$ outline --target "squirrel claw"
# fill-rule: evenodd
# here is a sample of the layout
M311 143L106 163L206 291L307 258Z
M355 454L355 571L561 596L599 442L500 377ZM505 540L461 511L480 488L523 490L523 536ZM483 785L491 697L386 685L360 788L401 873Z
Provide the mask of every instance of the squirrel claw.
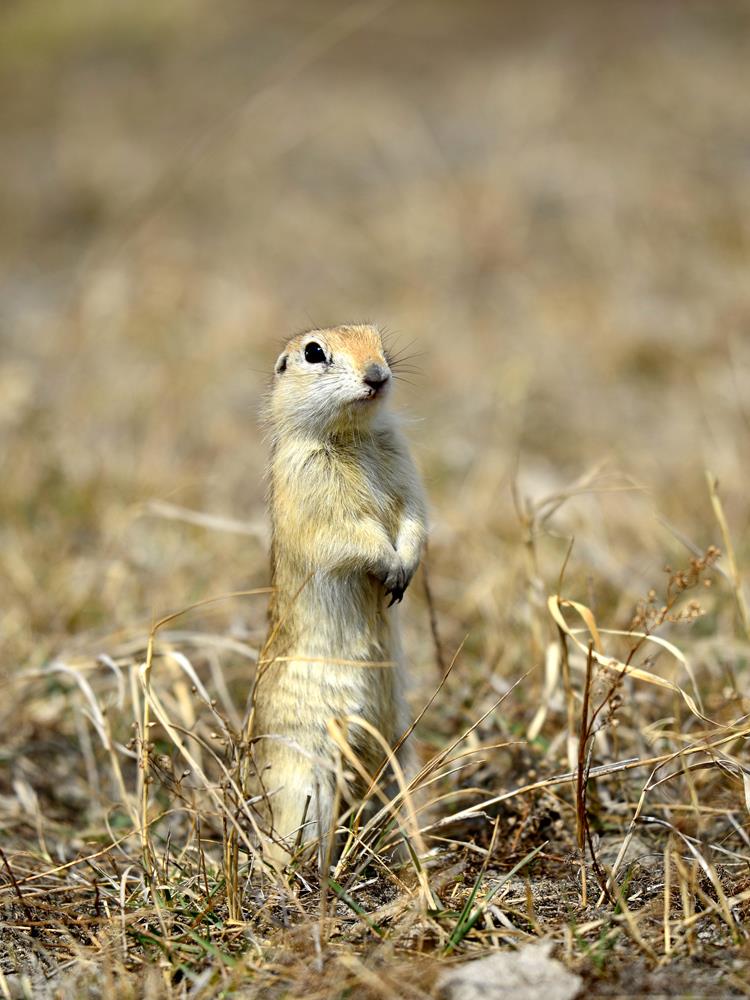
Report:
M388 605L389 609L391 607L396 603L400 603L402 602L404 590L398 587L389 592L391 600Z

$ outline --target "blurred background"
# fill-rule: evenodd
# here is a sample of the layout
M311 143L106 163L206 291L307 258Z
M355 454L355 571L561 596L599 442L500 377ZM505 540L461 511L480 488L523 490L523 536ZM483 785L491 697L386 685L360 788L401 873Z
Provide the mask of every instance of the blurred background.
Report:
M559 640L545 600L556 592L588 605L601 628L627 629L640 600L653 588L652 619L663 601L668 573L714 543L724 550L713 589L696 591L704 612L692 625L665 623L658 630L684 650L693 672L651 643L636 662L691 691L706 715L691 715L679 693L639 679L614 686L597 673L592 697L608 702L592 747L594 764L672 754L711 737L724 753L651 794L648 806L716 847L726 896L747 888L746 815L742 807L743 731L729 748L720 725L747 716L748 625L725 545L732 536L740 576L750 565L750 9L748 0L461 0L4 0L0 15L0 839L24 889L0 962L8 975L44 944L48 970L61 960L82 971L106 954L108 931L76 952L81 912L99 928L100 894L146 956L137 928L156 926L141 905L138 810L148 805L132 740L141 730L138 671L153 622L192 603L269 583L262 401L281 342L304 328L348 322L378 322L410 360L394 396L426 481L433 520L428 567L445 664L461 646L456 668L416 731L423 754L439 752L464 731L472 757L442 779L439 816L575 765L585 655L571 653L572 683L552 676ZM159 634L151 684L199 756L217 738L214 706L239 731L265 626L266 594L207 603L172 621ZM603 958L614 937L578 938L573 832L582 813L563 786L506 802L494 864L504 870L552 842L532 881L540 919L579 967L614 975L631 993L637 962L623 945L621 966ZM150 724L153 805L151 833L167 872L172 844L186 863L195 826L203 873L223 885L222 822L175 749L174 733ZM598 782L591 813L603 863L612 863L649 771L640 768ZM423 582L418 575L403 606L415 712L439 677ZM689 931L677 941L685 968L660 965L643 993L730 995L696 959ZM431 870L452 865L451 844L475 865L491 825L471 821L435 849ZM662 878L646 869L634 896L646 935L661 935ZM299 990L310 996L310 968L319 969L315 996L350 995L312 951L299 953ZM120 864L93 886L75 857L105 858L119 832ZM710 953L738 974L741 917ZM666 822L638 850L668 867ZM682 906L693 897L699 866L674 839L693 875L679 869ZM474 876L446 867L446 898L461 900ZM720 530L704 470L717 475L727 526ZM196 812L181 811L174 783L184 778ZM423 948L405 908L403 948ZM281 952L301 948L292 924ZM273 933L250 906L260 940Z
M280 342L304 327L367 320L383 325L420 369L398 385L397 398L427 482L433 517L432 574L445 641L454 648L468 631L477 661L511 679L529 663L524 518L538 501L580 484L537 539L538 578L554 585L572 535L569 596L588 597L612 624L621 624L685 539L700 547L721 542L705 485L704 468L716 472L740 555L748 556L750 430L750 7L745 1L497 2L433 0L329 2L24 0L3 5L0 50L2 181L0 188L0 421L3 467L0 489L3 671L39 666L62 651L106 648L106 637L147 629L154 616L207 596L268 582L260 405ZM413 613L410 642L423 662L430 658L425 617ZM237 614L261 635L263 600Z

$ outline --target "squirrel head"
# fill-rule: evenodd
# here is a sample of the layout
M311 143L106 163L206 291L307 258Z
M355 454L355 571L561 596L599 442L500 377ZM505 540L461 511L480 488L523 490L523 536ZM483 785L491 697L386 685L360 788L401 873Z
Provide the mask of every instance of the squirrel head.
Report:
M315 433L365 427L376 419L390 390L392 375L380 332L371 325L348 325L327 329L309 331L290 339L276 362L270 404L270 414L272 421Z

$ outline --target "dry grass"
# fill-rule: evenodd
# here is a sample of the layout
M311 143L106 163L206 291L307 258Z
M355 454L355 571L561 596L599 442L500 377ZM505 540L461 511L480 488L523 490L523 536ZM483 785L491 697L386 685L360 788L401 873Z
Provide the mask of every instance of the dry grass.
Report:
M29 3L4 9L0 48L3 106L1 427L5 474L0 485L0 733L0 996L429 998L447 965L544 936L593 995L747 996L750 971L748 617L750 409L747 123L750 113L746 3L468 3L158 4ZM342 861L326 881L302 861L282 880L265 870L252 849L252 806L242 796L245 710L264 630L267 571L259 400L278 341L300 325L378 319L420 355L398 390L432 501L429 575L417 577L405 605L422 794L405 789L406 819L394 828L386 814L356 829ZM406 862L388 860L388 843L403 836L412 849Z

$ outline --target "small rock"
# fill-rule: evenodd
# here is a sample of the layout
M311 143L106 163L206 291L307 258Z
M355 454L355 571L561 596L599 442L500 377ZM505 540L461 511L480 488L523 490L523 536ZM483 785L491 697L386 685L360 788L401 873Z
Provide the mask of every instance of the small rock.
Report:
M662 851L654 851L654 847L635 834L631 839L620 865L626 865L636 861L644 868L650 868L662 861ZM624 839L621 835L602 838L597 849L597 856L600 863L611 867L617 858Z
M560 962L550 957L554 942L543 941L535 944L528 944L515 951L493 953L487 957L469 962L442 975L437 984L437 996L444 1000L573 1000L582 988L582 979L571 972Z

